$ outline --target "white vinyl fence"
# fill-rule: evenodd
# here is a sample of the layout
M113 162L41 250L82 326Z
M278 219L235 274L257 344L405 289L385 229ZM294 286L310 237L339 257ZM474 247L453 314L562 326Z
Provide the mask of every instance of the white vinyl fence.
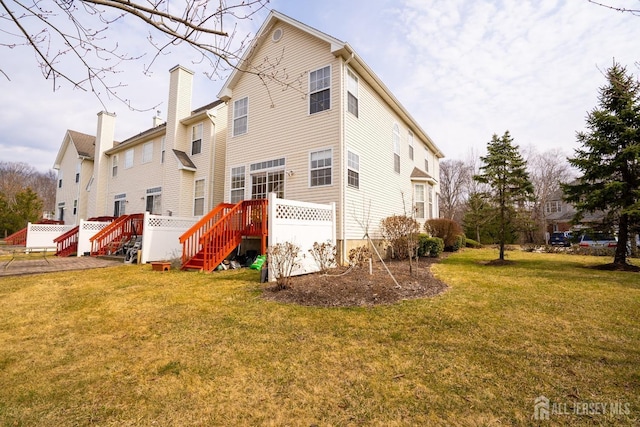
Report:
M28 223L27 228L26 248L33 250L35 249L40 250L54 250L55 252L57 246L54 239L74 228L76 225L45 224L36 224Z
M319 268L309 251L315 242L336 244L336 222L335 203L327 205L280 199L275 197L275 193L269 193L268 212L268 225L269 245L288 242L292 243L300 248L297 268L293 271L293 275L300 275L319 271ZM274 281L273 272L269 270L269 280Z
M84 255L84 253L90 253L91 249L91 245L90 238L92 237L112 222L106 222L90 221L80 220L78 234L78 243L77 256L79 257Z
M182 246L179 241L179 237L197 222L198 218L177 217L154 215L145 212L144 221L143 236L140 263L146 263L156 261L165 261L181 257L182 251Z

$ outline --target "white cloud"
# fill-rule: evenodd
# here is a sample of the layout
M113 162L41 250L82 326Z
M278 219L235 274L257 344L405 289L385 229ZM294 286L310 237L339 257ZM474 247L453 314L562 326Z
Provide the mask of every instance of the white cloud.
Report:
M614 58L637 75L639 70L633 64L640 59L636 43L640 38L640 17L610 11L585 1L535 0L403 0L376 0L364 2L333 0L318 3L289 0L272 0L270 6L298 20L351 44L449 157L463 158L472 147L482 150L493 134L510 130L517 143L524 147L533 144L543 150L561 147L569 154L576 145L574 132L583 129L585 113L596 105L598 88L606 82L600 71L610 66ZM66 129L95 134L96 114L103 108L93 95L64 86L53 93L51 83L42 79L31 51L25 48L7 49L3 50L2 70L9 74L11 82L0 76L0 90L5 101L0 108L0 160L27 161L42 170L51 167ZM198 107L214 100L221 82L208 80L202 75L207 69L188 48L176 47L169 56L161 56L149 76L142 75L142 68L152 60L148 55L140 62L125 64L116 81L127 85L118 91L138 108L158 107L165 115L169 68L179 63L195 71L193 108ZM117 113L116 138L124 139L148 128L155 111L135 112L114 101L108 101L107 109ZM129 52L136 55L148 46L146 29L141 22L128 21L119 28ZM269 11L263 10L250 21L242 21L237 34L257 30Z

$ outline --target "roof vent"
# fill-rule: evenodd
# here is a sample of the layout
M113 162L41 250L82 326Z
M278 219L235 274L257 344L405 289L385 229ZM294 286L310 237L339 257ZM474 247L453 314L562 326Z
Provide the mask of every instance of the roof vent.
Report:
M283 35L283 30L282 28L278 28L274 30L272 34L272 38L273 42L279 42Z

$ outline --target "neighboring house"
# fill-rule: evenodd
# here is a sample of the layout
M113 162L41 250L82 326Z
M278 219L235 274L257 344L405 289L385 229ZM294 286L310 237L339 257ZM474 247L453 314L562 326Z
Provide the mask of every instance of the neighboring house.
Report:
M545 204L545 216L548 233L580 230L586 228L597 228L598 223L602 222L604 216L601 211L590 214L585 214L580 223L576 225L572 223L576 211L573 205L563 200L563 194L562 190L558 190L553 194Z
M262 199L272 192L281 198L336 205L336 233L341 255L364 241L366 233L378 239L380 220L394 214L413 214L422 225L426 219L438 217L439 163L444 154L350 45L272 10L243 57L240 68L263 67L264 75L234 71L218 94L219 100L199 109L191 110L192 73L179 66L172 68L166 124L155 122L153 127L120 143L113 143L115 115L100 112L94 150L88 152L84 162L78 149L67 148L77 142L70 135L65 138L55 165L63 184L59 189L57 202L68 206L78 199L87 205L77 216L64 218L77 223L78 218L148 211L156 214L199 217L222 201L235 203L247 199ZM80 183L67 192L68 177L83 163L88 167L81 166ZM298 76L290 86L284 86L268 76Z
M361 243L367 231L373 239L379 236L380 220L394 214L414 214L420 223L438 216L439 160L444 155L408 112L350 45L273 10L243 57L240 68L253 69L275 63L290 76L300 76L300 87L283 87L274 80L235 70L218 94L228 104L227 171L225 182L225 200L232 202L253 198L264 198L270 191L283 198L320 203L337 203L337 238L343 255L353 246Z
M54 164L54 169L58 169L58 178L56 182L56 205L55 220L62 221L68 224L75 224L82 218L87 219L87 204L88 200L85 189L93 173L95 137L75 131L67 130Z
M223 200L226 135L226 105L219 100L192 111L191 106L193 72L177 65L170 72L170 83L167 122L163 123L156 116L152 128L121 142L114 142L115 114L102 112L98 114L97 137L91 136L72 131L67 132L54 166L58 171L58 186L57 193L58 219L63 219L69 224L77 224L80 219L103 216L119 216L126 213L138 213L146 211L156 214L190 217L201 216ZM79 208L75 214L69 213L70 207L77 204Z

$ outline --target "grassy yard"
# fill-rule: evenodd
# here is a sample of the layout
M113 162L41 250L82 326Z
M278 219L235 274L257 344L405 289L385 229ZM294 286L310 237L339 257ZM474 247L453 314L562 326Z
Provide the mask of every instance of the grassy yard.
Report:
M640 425L640 274L602 271L585 268L611 259L550 254L507 252L514 265L498 267L481 265L497 256L493 250L466 250L433 267L437 275L452 287L439 297L370 308L332 309L285 305L261 300L257 271L232 271L209 274L151 271L150 266L125 266L91 271L4 278L0 280L0 425L70 426L80 425L369 426L444 425L462 426L521 425ZM544 395L551 401L549 422L534 420L534 398ZM592 412L587 404L606 403L606 415Z

